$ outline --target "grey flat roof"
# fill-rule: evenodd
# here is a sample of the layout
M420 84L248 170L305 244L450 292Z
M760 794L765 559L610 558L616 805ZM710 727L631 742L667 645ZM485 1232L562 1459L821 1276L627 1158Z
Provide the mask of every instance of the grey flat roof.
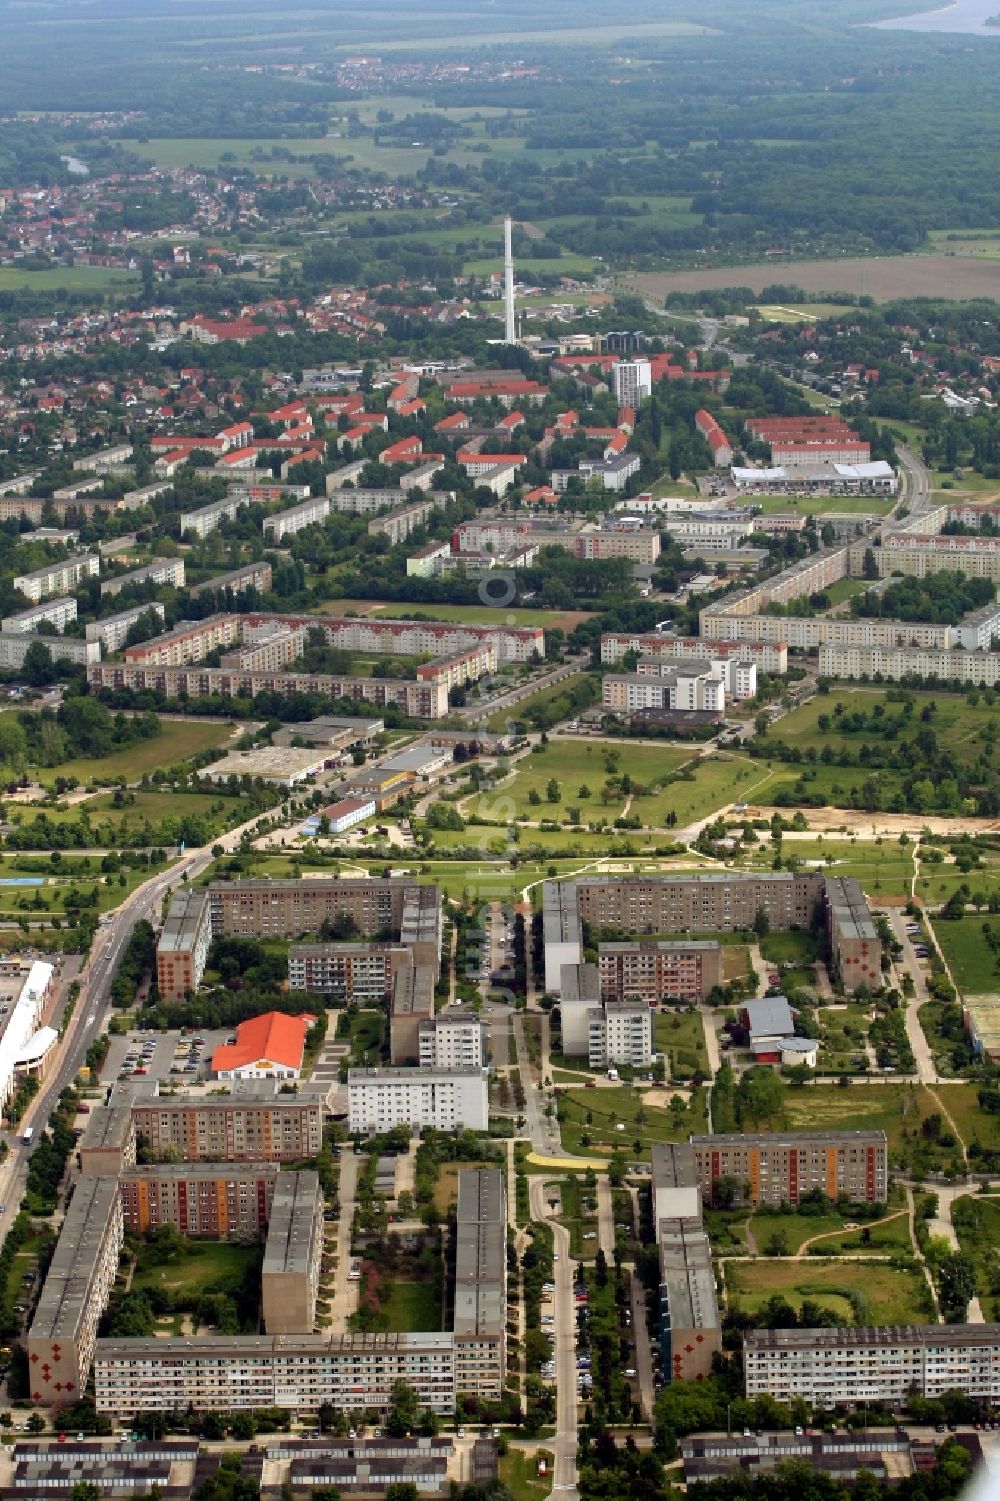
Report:
M767 1350L806 1351L857 1347L887 1348L903 1344L914 1346L931 1345L958 1348L993 1346L1000 1347L1000 1323L977 1325L921 1325L795 1329L754 1330L744 1333L744 1350L751 1353L761 1353Z
M174 894L157 945L158 951L176 951L190 948L194 932L205 913L208 897L206 888L186 887Z
M560 967L560 992L562 1005L580 1003L591 1005L599 1005L601 1001L600 973L597 965L590 963L565 964Z
M885 1146L887 1138L883 1130L859 1130L855 1131L818 1131L751 1133L691 1134L690 1141L693 1147L708 1148L714 1146L771 1147L785 1147L792 1148L813 1144L821 1144L834 1146L861 1143Z
M93 1282L99 1258L119 1202L119 1189L117 1177L102 1177L79 1179L69 1206L29 1332L29 1338L73 1340L81 1320L90 1304Z
M318 1177L314 1170L280 1174L272 1205L261 1275L292 1273L308 1274L312 1263L314 1242L319 1221L320 1194Z

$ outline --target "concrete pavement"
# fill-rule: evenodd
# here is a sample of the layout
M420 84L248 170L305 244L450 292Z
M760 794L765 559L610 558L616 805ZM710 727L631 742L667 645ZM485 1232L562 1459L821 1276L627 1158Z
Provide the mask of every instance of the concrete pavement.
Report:
M919 1009L929 998L923 971L905 927L906 919L902 909L884 909L895 937L903 950L902 969L911 976L914 986L914 995L906 1000L904 1018L908 1041L915 1060L917 1077L920 1082L932 1084L938 1082L938 1075L933 1054L919 1019Z
M349 1316L357 1310L359 1283L348 1280L351 1258L351 1227L354 1213L359 1159L352 1150L343 1149L341 1154L338 1192L339 1212L336 1227L336 1251L338 1262L333 1300L331 1304L331 1332L338 1335L347 1332Z

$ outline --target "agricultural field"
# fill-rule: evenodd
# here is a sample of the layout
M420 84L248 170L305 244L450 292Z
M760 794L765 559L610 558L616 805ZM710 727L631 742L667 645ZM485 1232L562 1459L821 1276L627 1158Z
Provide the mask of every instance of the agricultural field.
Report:
M804 1261L780 1260L729 1261L725 1269L728 1306L752 1314L777 1293L797 1310L807 1298L852 1323L860 1325L921 1323L933 1317L929 1289L917 1266L893 1265L874 1261L864 1264L863 1273L858 1265L839 1265L836 1259L810 1258Z
M983 913L975 916L967 915L954 921L939 917L933 920L934 934L960 991L968 995L1000 993L1000 917ZM997 946L992 948L986 934L993 936ZM978 883L975 872L970 874L969 880Z
M139 781L142 776L182 763L202 751L220 746L233 735L233 726L227 722L162 717L160 735L104 757L66 761L54 767L35 769L32 774L44 785L51 785L57 777L75 777L82 785L112 783L123 777L130 783Z
M642 272L627 278L628 284L642 295L660 299L675 291L691 293L740 285L761 293L779 274L781 282L821 296L832 291L872 297L877 303L912 297L963 299L995 296L997 270L990 260L937 254L916 254L827 260L774 262L668 273Z
M644 1104L641 1096L624 1089L589 1090L585 1088L559 1090L558 1108L563 1149L569 1152L585 1154L621 1150L633 1157L648 1158L651 1144L656 1141L685 1141L691 1132L701 1132L707 1129L704 1090L694 1090L693 1101L680 1108L681 1096L677 1109L665 1109Z

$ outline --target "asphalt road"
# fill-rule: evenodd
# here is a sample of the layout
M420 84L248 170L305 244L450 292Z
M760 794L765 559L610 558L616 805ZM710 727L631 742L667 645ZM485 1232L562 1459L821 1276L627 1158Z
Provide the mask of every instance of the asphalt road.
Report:
M556 1408L556 1434L551 1443L554 1454L553 1493L559 1492L564 1501L573 1501L577 1496L577 1457L578 1423L576 1360L576 1327L573 1288L576 1264L569 1257L569 1231L549 1215L545 1180L537 1174L530 1179L529 1195L532 1219L549 1223L553 1229L555 1255L554 1274L555 1291L553 1302L555 1326Z

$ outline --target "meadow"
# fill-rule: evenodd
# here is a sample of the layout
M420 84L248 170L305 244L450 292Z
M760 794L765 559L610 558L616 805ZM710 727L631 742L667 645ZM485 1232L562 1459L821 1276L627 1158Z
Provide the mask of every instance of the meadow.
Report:
M810 1258L806 1261L758 1259L751 1261L728 1261L725 1270L728 1306L752 1314L776 1294L798 1310L806 1298L834 1312L852 1324L892 1325L918 1323L933 1317L929 1289L917 1266L889 1264L873 1261L841 1267L835 1259Z
M690 271L634 273L628 280L638 293L661 299L673 291L693 293L739 285L760 292L779 278L783 284L796 286L809 293L843 292L871 296L877 303L912 297L963 299L980 297L992 298L996 291L996 268L989 259L931 254L916 254L827 260L770 262Z
M161 731L159 735L99 758L84 758L64 762L54 767L32 768L32 774L43 784L52 784L57 777L74 777L83 785L114 782L123 777L129 783L138 781L143 775L184 763L199 752L219 746L233 734L233 726L227 722L163 717L160 721Z
M677 1142L686 1140L689 1134L707 1131L706 1098L704 1090L695 1090L691 1101L683 1109L673 1110L644 1105L640 1094L623 1090L589 1090L585 1088L559 1089L558 1115L560 1120L562 1145L565 1151L586 1153L621 1150L633 1157L648 1158L652 1142Z
M958 989L965 994L1000 994L1000 953L991 948L984 932L984 925L1000 940L1000 917L984 913L973 916L968 915L956 920L941 918L933 919L934 934L947 962ZM968 879L978 884L976 875L972 873Z
M126 294L139 285L139 275L126 269L81 265L77 266L56 266L36 269L17 266L0 266L0 292L29 291L38 293L60 291L106 293L118 291Z

